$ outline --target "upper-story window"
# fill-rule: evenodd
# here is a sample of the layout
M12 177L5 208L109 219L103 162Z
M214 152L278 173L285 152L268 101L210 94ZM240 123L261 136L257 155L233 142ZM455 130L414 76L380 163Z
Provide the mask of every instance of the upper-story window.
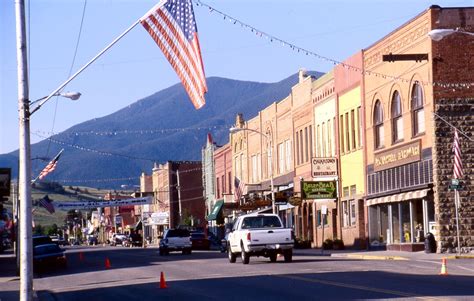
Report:
M421 86L418 82L415 82L412 88L411 99L412 118L412 122L413 128L412 127L413 135L414 136L425 132L425 123L423 103L423 92Z
M401 99L400 95L398 91L393 92L391 108L392 128L392 143L396 143L402 141L403 139L403 123L402 112Z
M380 100L377 100L375 104L374 110L374 114L373 118L374 122L374 135L375 147L376 149L381 148L384 146L384 137L383 116L383 111L382 104Z

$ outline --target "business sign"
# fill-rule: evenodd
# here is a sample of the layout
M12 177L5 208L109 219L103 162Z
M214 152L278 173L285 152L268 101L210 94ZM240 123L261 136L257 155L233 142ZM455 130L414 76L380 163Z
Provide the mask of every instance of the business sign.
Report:
M288 201L288 197L286 193L286 192L281 191L279 192L275 192L275 205L286 205Z
M106 207L110 207L131 206L138 205L151 204L153 199L152 197L145 197L141 198L124 199L112 200L90 201L83 201L61 202L56 201L52 202L53 206L58 209L68 210L73 209L86 209Z
M375 154L374 161L374 170L375 172L399 166L418 161L421 159L421 142L422 141L418 140L413 142Z
M7 197L10 196L11 173L11 168L0 168L0 197L7 196Z
M117 215L114 217L114 221L115 225L121 226L123 221L122 216L118 215Z
M301 187L302 199L333 199L337 198L337 190L336 181L301 181Z
M337 159L332 157L316 157L311 159L312 178L323 177L336 177L337 175Z
M169 223L169 212L154 212L153 214L152 212L150 219L149 217L149 221L148 225L168 225Z

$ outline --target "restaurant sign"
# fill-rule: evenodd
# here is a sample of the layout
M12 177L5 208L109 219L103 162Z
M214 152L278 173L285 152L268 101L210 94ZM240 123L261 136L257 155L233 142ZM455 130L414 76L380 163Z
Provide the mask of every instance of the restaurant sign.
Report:
M375 154L374 163L374 170L375 172L399 166L418 161L421 159L421 140L416 141L382 152Z
M336 181L302 181L301 184L302 199L333 199L337 198L337 188Z
M311 163L312 162L311 166L312 170L312 176L313 178L320 177L333 177L337 176L337 159L332 157L316 157L312 159Z

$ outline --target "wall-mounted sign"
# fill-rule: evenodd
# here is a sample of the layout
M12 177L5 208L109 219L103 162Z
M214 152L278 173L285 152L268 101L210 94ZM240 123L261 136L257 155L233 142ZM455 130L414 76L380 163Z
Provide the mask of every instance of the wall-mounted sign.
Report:
M9 196L10 194L11 173L11 169L9 168L0 168L0 197L5 196Z
M150 218L149 219L149 225L168 225L169 223L169 212L156 212L152 213Z
M301 184L302 199L333 199L337 198L337 190L336 181L307 181L309 182L302 181Z
M275 205L286 205L288 201L288 197L286 193L281 191L279 192L275 192Z
M311 163L312 162L311 166L312 170L312 176L313 178L322 177L330 177L337 176L337 159L332 157L317 157L313 158L312 159Z
M375 154L374 161L374 170L375 172L399 166L418 161L421 159L421 142L422 141L418 140L413 142Z

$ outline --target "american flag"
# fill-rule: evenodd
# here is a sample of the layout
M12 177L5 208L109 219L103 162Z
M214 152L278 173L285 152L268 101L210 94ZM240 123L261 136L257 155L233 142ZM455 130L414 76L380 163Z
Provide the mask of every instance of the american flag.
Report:
M55 211L53 204L52 205L52 200L49 199L48 195L45 195L43 198L38 201L40 205L46 209L50 214L53 214Z
M49 162L47 166L42 170L38 177L39 180L42 180L47 175L55 170L57 163L63 151L63 148L53 159L53 160Z
M238 177L234 177L234 200L237 202L239 202L241 198L244 193L244 189L245 185Z
M197 32L197 28L191 0L166 0L159 3L140 19L140 22L158 45L184 85L184 87L196 109L201 108L205 103L204 95L207 91L207 87L202 60Z
M461 151L459 143L459 138L458 133L456 128L455 130L453 147L454 157L454 179L461 179L463 176L463 169L461 157Z

